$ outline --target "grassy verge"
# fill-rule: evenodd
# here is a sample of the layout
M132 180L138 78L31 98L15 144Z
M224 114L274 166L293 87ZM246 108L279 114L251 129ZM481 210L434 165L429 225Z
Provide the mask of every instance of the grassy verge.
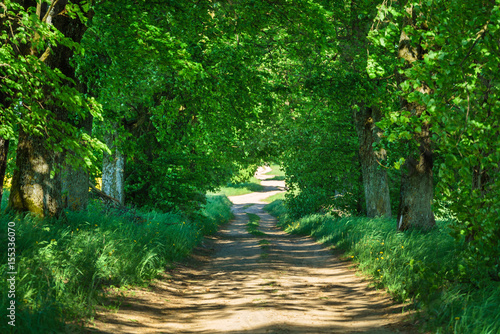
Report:
M231 184L227 185L226 187L222 187L219 191L213 194L221 195L230 196L235 196L247 194L254 192L260 192L264 189L259 180L254 177L250 177L246 182ZM272 170L265 174L274 175L276 176L271 179L267 180L285 180L285 175L283 170L281 170L280 166L276 164L271 164L270 166Z
M7 333L13 330L18 333L45 333L64 332L65 323L78 321L91 316L104 286L121 286L129 284L142 284L155 277L171 262L185 257L202 240L203 235L215 232L218 226L231 218L230 203L224 196L209 196L208 201L197 221L189 221L179 214L150 212L141 214L146 220L138 223L112 212L106 212L99 203L93 203L86 212L66 212L66 218L55 221L44 220L28 215L23 216L4 214L0 217L0 240L7 240L8 222L15 222L16 273L16 319L15 328L8 325L6 320L0 323L0 332ZM8 272L6 252L2 252L2 259L0 267L3 273ZM0 304L3 310L7 309L9 301L7 294L2 294Z
M267 179L270 180L285 180L285 173L278 164L271 164L270 167L272 170L265 174L274 175L276 175L271 179ZM262 200L263 202L270 203L277 200L284 200L286 192L282 192L274 195Z
M346 256L359 265L359 269L372 277L377 285L382 286L398 301L411 301L414 307L420 311L422 329L436 333L500 333L500 283L493 281L475 281L475 273L465 272L462 264L464 245L457 242L449 236L445 221L438 221L439 228L427 233L422 233L417 231L402 233L395 231L395 222L390 220L350 217L340 219L323 215L311 215L292 222L288 217L282 201L276 201L265 207L269 212L278 217L280 226L288 233L306 235L310 235L322 243L330 244L344 251Z
M270 175L274 175L274 177L266 180L285 180L285 173L278 164L272 164L269 166L272 170L269 172L265 174Z
M256 179L255 177L251 177L247 182L236 184L230 184L227 186L222 188L215 194L220 195L231 196L235 196L242 195L254 192L259 192L263 190L263 186L260 184L260 180Z
M266 198L262 200L263 202L270 203L277 200L284 200L286 192L282 192L277 194L276 194Z

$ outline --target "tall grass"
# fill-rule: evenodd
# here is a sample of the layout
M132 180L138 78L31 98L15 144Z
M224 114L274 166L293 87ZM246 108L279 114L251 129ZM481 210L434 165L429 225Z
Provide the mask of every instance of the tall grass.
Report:
M195 221L189 221L180 214L150 212L141 214L146 220L137 223L124 216L111 211L106 213L100 203L93 203L86 212L66 212L66 218L54 221L44 220L31 215L23 215L3 214L0 218L2 247L6 250L7 224L12 221L16 223L16 269L17 273L16 290L16 333L50 333L64 331L65 322L75 322L92 314L104 285L116 285L139 284L156 277L170 262L184 258L202 240L203 235L215 232L219 224L226 222L231 218L230 203L224 196L209 196L206 206ZM3 250L0 268L4 273L8 271L6 254ZM13 329L5 320L0 323L0 332L7 333ZM2 292L1 307L5 313L9 300Z
M394 220L374 219L355 217L336 218L328 215L312 215L294 221L290 220L281 201L275 201L265 208L279 218L279 223L286 232L294 234L309 235L321 242L345 251L345 256L359 265L359 269L372 277L376 285L385 287L397 301L410 301L416 309L420 310L422 329L438 333L500 333L500 284L487 278L483 273L468 270L464 260L465 243L456 241L448 234L447 221L438 221L438 228L426 233L415 231L403 233L396 231Z

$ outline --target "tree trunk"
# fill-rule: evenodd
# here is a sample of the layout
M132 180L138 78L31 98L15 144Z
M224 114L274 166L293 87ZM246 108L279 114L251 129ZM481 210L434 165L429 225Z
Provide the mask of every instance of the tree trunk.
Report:
M62 168L63 154L51 150L46 137L31 135L20 129L16 161L17 168L14 173L9 205L19 211L30 211L45 216L59 216L63 208L61 175L58 171ZM43 12L49 7L45 5L45 10L39 13L40 18L46 17L46 22L50 23L66 37L71 39L78 44L87 28L78 18L74 19L64 13L69 0L60 0L52 2L53 6L48 14ZM73 56L73 51L67 47L59 45L46 50L39 58L51 68L60 70L67 77L75 80L75 73L69 59ZM68 121L68 111L54 103L45 103L46 107L52 111L55 119L62 121ZM31 54L36 55L40 52L28 45L28 50L22 51ZM32 10L35 3L26 3L25 10ZM51 89L49 85L44 87L47 97L51 95ZM71 85L70 81L66 83L67 85ZM78 1L74 2L78 5Z
M366 213L368 217L382 217L391 218L391 209L389 188L386 170L380 167L378 162L383 160L387 157L385 150L374 151L373 144L379 142L381 133L380 129L374 124L381 120L382 116L380 111L375 108L369 107L362 107L360 111L356 113L355 118L360 147L359 150L359 159L361 164L362 176L366 205Z
M397 228L402 231L412 228L429 229L435 226L435 219L432 211L433 189L433 158L431 146L431 138L429 128L429 124L424 122L420 133L415 133L414 136L418 143L419 147L418 157L415 157L410 153L405 162L401 181L400 202L397 219ZM411 67L416 60L423 60L424 55L424 51L421 45L412 46L410 37L406 33L404 28L409 25L413 25L415 20L414 15L413 6L411 5L405 9L409 15L404 17L403 27L399 44L398 56L406 61L406 66ZM426 107L414 102L410 103L407 99L401 98L401 104L402 108L408 111L413 115L420 117L426 112ZM424 94L429 93L429 88L423 83L417 90ZM399 79L400 83L407 79L400 74Z
M435 226L435 219L431 207L433 196L432 151L427 153L423 152L417 160L412 157L407 158L402 175L400 204L397 217L398 229L402 231L412 228L429 229Z
M366 213L363 207L363 202L365 202L364 189L359 189L359 191L357 191L356 212L359 216L366 214ZM358 156L357 162L358 166L357 165L359 171L360 171L358 180L358 184L363 185L363 176L361 163L359 155Z
M123 206L125 198L124 189L124 174L125 160L123 154L119 150L114 143L115 135L109 133L106 137L106 144L112 152L111 155L104 153L103 161L102 180L102 191L109 196L119 200Z
M65 164L65 169L62 175L62 180L63 196L64 206L74 211L79 211L84 210L87 208L89 196L89 175L86 169Z
M62 178L63 198L64 206L69 208L74 211L78 211L85 210L87 207L89 199L89 175L88 171L85 167L75 167L65 162ZM91 134L92 130L93 117L89 116L83 120L82 120L77 124L72 125L89 134ZM83 160L80 156L75 157L80 161L81 166L85 165ZM80 92L85 93L86 87L82 86ZM80 145L87 145L83 141ZM68 154L75 154L72 152L65 152Z
M0 138L0 210L3 196L3 193L4 187L3 187L5 176L7 166L7 162L9 145L10 141L1 137Z
M46 141L40 138L28 135L21 130L19 136L19 143L17 149L16 168L13 177L11 191L9 199L9 206L18 211L29 211L44 216L56 216L60 214L62 208L61 193L61 180L60 175L53 172L56 165L60 164L61 155L47 149Z

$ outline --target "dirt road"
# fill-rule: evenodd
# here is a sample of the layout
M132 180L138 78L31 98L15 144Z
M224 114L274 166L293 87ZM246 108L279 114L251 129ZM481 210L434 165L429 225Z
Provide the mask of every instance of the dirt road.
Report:
M400 305L395 305L385 293L368 288L366 283L349 266L349 262L342 261L328 249L317 244L309 238L288 235L276 227L274 218L265 212L261 200L283 190L284 181L265 181L267 169L260 168L257 176L265 187L264 192L231 197L235 219L198 249L187 266L179 266L149 288L130 291L124 296L114 296L122 303L118 312L100 311L90 331L100 333L318 333L409 333L414 332L402 325L404 316ZM259 233L251 234L247 231L248 213L259 215Z

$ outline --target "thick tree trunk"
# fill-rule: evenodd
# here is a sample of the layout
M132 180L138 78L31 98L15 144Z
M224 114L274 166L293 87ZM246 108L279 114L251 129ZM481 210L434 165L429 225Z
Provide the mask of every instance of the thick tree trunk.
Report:
M429 229L435 226L435 219L431 207L433 196L432 151L421 153L418 159L410 157L406 160L403 172L401 184L401 191L400 204L397 219L397 226L398 230L406 230L412 228Z
M0 208L1 206L1 202L2 202L4 186L3 187L4 182L7 165L8 152L9 146L10 141L1 137L0 138Z
M111 155L104 153L103 161L102 180L102 191L109 196L119 200L123 206L125 198L124 187L124 174L125 160L123 155L115 145L114 143L115 137L113 134L108 134L106 138L106 144L112 152Z
M432 211L433 189L433 158L431 146L431 138L428 124L424 122L420 133L415 133L414 136L418 143L419 147L418 157L415 157L410 151L404 166L401 183L400 202L397 219L397 226L398 230L405 230L413 228L425 229L429 229L435 226L435 219ZM406 61L406 66L411 67L415 61L422 60L424 56L424 51L421 45L412 46L410 36L407 35L404 28L409 25L413 25L415 13L411 4L406 9L408 16L404 17L402 34L400 38L398 56ZM401 99L401 107L414 115L421 117L426 111L425 107L414 102L410 103L405 98ZM429 93L429 89L424 83L417 90L424 94ZM399 83L407 79L403 76L399 76Z
M59 216L65 206L62 197L62 191L61 172L55 172L62 168L63 154L51 150L47 138L28 134L20 130L16 161L16 168L13 178L11 193L9 200L9 205L19 211L30 211L45 216ZM67 37L79 43L87 27L78 19L73 19L65 13L68 0L51 1L54 5L48 13L44 13L49 7L45 6L43 11L39 12L40 17L46 17L46 21L52 25ZM74 68L70 65L70 59L73 55L73 51L66 46L57 46L45 51L39 58L51 68L56 68L69 78L75 80ZM45 103L58 121L68 121L68 111L54 103ZM31 48L28 43L29 49L22 52L38 55L39 51ZM32 10L35 3L26 3L26 10ZM51 95L51 87L46 85L47 96Z
M89 175L87 170L81 167L74 167L66 164L64 172L62 174L62 178L63 196L64 206L69 208L74 211L79 211L84 210L87 208L89 196Z
M379 162L386 158L386 153L384 149L376 151L373 148L373 143L379 142L381 133L380 129L374 124L381 120L382 116L379 110L371 107L362 107L360 111L355 114L357 132L360 145L359 152L366 205L366 212L368 217L391 217L391 209L389 188L386 170L381 168Z
M9 200L9 206L18 211L29 211L44 216L56 216L60 214L62 206L61 195L61 180L60 175L53 172L55 166L60 164L61 156L47 149L47 143L41 138L28 135L20 130L17 152L16 167L14 172Z
M64 206L69 208L74 211L78 211L85 210L87 207L89 199L89 174L86 168L82 167L74 167L67 163L65 163L62 176L63 198ZM90 134L92 131L92 126L93 118L89 115L85 120L82 120L78 123L73 125ZM85 165L83 160L80 156L76 158L80 160L81 166ZM87 145L83 141L80 145ZM67 152L67 154L75 154L72 152ZM83 88L79 90L83 92Z

